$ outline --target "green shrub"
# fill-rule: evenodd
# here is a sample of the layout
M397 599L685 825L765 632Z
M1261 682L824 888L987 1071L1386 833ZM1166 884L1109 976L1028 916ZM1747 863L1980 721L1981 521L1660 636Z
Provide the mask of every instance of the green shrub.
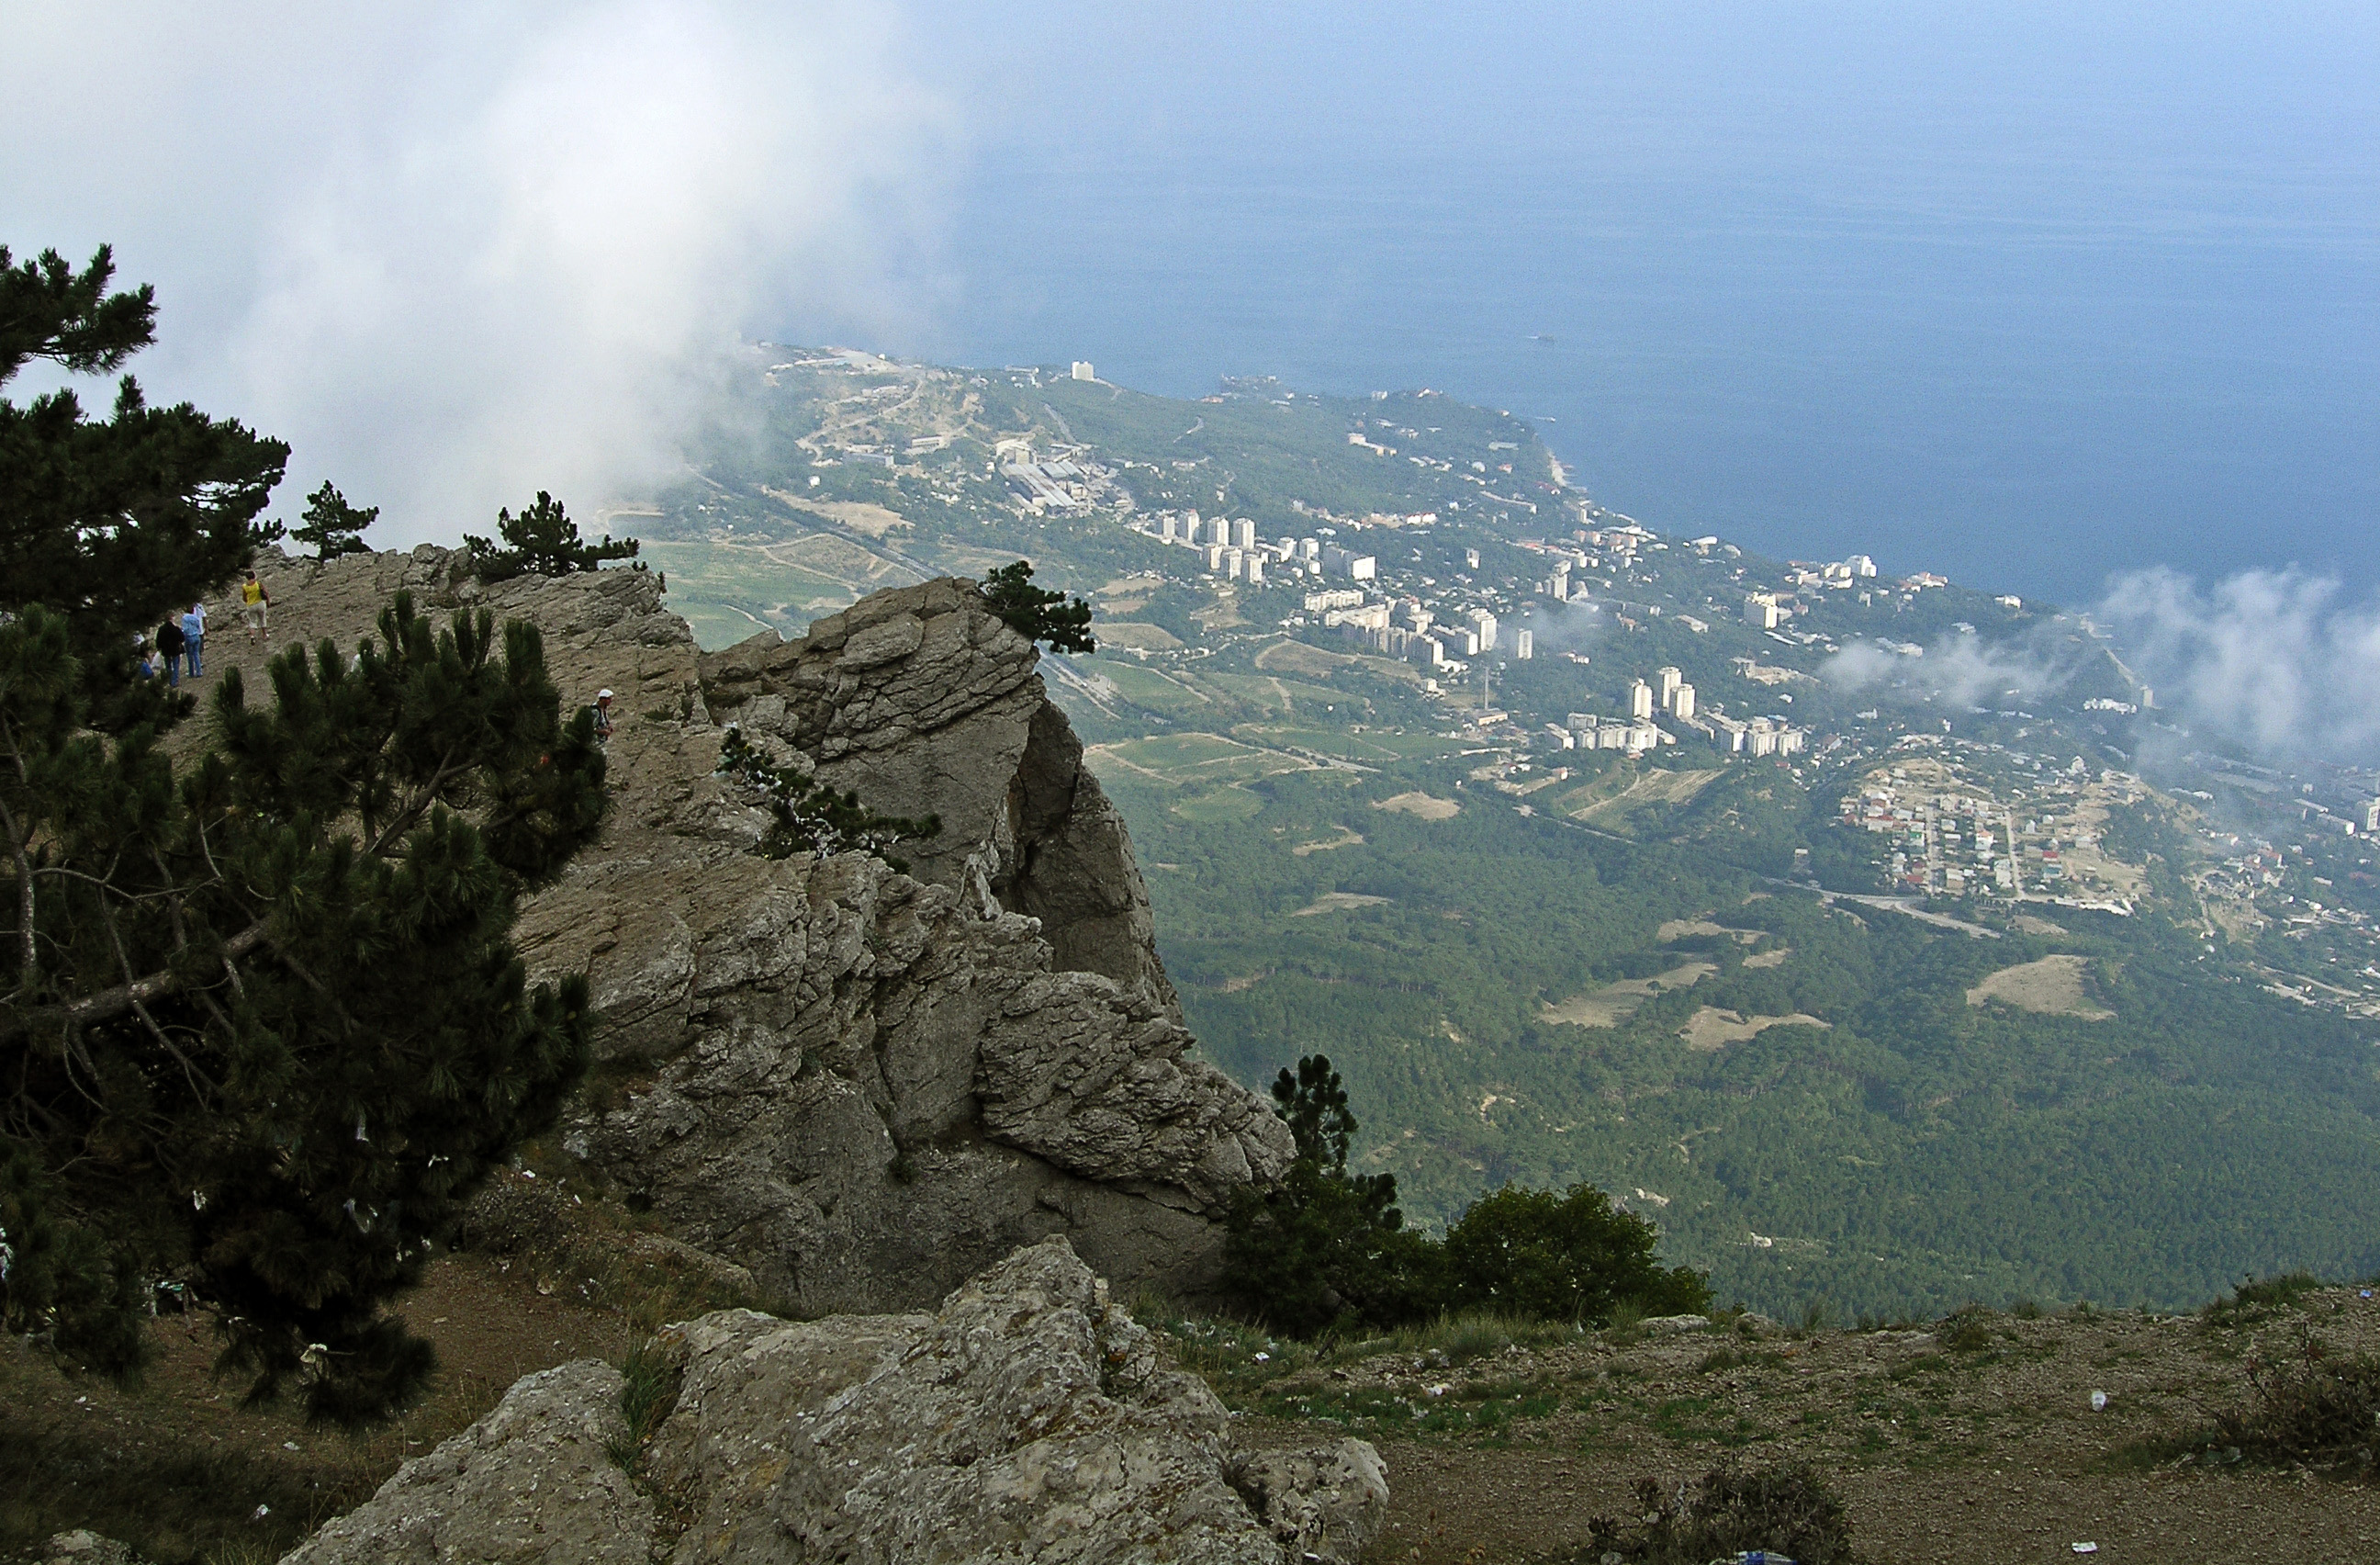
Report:
M2248 1372L2252 1396L2247 1408L2216 1414L2215 1445L2235 1446L2249 1456L2269 1461L2352 1464L2367 1471L2380 1465L2380 1359L2360 1356L2334 1363L2318 1358L2277 1371L2252 1362Z
M1661 1268L1654 1254L1658 1234L1649 1222L1615 1208L1607 1193L1583 1183L1559 1194L1508 1186L1471 1206L1441 1242L1403 1229L1393 1175L1349 1175L1345 1158L1357 1126L1339 1077L1326 1057L1312 1056L1281 1071L1273 1087L1277 1113L1289 1124L1299 1154L1282 1182L1271 1190L1241 1192L1227 1216L1222 1288L1238 1308L1276 1330L1296 1335L1394 1327L1462 1310L1573 1324L1706 1311L1711 1301L1705 1275L1684 1267Z
M1992 1312L1981 1305L1970 1304L1944 1317L1939 1329L1939 1339L1945 1347L1953 1351L1963 1352L1980 1351L1993 1345L1997 1336L1991 1325Z
M2245 1280L2234 1293L2207 1304L2203 1313L2208 1325L2215 1327L2238 1327L2263 1321L2277 1312L2294 1307L2303 1297L2323 1288L2325 1284L2311 1274L2300 1271L2262 1279Z
M516 517L507 509L500 509L498 526L502 545L483 537L466 534L464 541L476 575L490 585L530 574L558 576L597 570L604 561L636 557L641 546L637 539L614 540L608 534L596 543L585 542L563 504L540 490L534 502Z
M1617 1556L1636 1565L1694 1565L1751 1550L1772 1550L1803 1565L1847 1565L1852 1559L1851 1523L1844 1506L1817 1470L1806 1462L1754 1471L1712 1470L1692 1492L1682 1486L1667 1494L1654 1479L1641 1479L1636 1488L1642 1524L1629 1529L1607 1515L1590 1522L1590 1545L1573 1559L1598 1560Z
M1508 1185L1474 1204L1449 1231L1445 1248L1460 1302L1558 1319L1602 1321L1622 1305L1632 1305L1645 1315L1703 1313L1710 1304L1706 1276L1684 1266L1662 1268L1655 1256L1658 1233L1649 1221L1616 1208L1606 1192L1582 1182L1559 1194Z
M1299 1152L1282 1183L1269 1191L1240 1191L1227 1216L1222 1287L1238 1307L1279 1331L1309 1336L1331 1327L1391 1327L1424 1320L1441 1309L1445 1292L1441 1247L1403 1228L1392 1175L1350 1176L1344 1168L1349 1143L1357 1127L1338 1074L1323 1055L1301 1058L1295 1075L1284 1068L1272 1088L1277 1112L1289 1125Z

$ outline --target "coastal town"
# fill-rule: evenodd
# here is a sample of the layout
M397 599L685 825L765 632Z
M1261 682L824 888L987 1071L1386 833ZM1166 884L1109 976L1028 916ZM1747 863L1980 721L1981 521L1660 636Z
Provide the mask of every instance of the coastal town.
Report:
M772 360L762 373L771 393L800 388L815 413L761 514L715 495L694 503L701 535L748 563L734 592L747 621L756 577L779 569L815 595L783 609L795 620L886 580L1026 554L1093 603L1101 659L1051 671L1068 697L1159 734L1201 728L1264 764L1362 764L1366 754L1443 753L1516 808L1605 830L1689 831L1732 768L1806 799L1827 886L1998 916L2133 915L2161 900L2303 1004L2380 1014L2380 893L2366 850L2380 826L2380 776L2334 769L2302 779L2241 756L2175 749L2181 735L2089 616L1960 585L1924 569L1891 574L1866 552L1833 560L1771 560L1716 534L1670 535L1594 502L1523 421L1425 391L1319 398L1264 378L1232 380L1187 406L1123 392L1087 363L966 373L833 349ZM2140 823L2154 818L2179 837L2153 850ZM2168 848L2186 860L2169 877L2148 871Z

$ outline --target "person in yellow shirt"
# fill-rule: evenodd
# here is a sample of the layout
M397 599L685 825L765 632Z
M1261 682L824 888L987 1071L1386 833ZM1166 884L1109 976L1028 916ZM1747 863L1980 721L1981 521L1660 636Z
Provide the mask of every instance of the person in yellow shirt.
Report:
M265 647L269 650L270 642L269 617L270 597L254 570L249 569L241 587L244 620L251 641L261 637Z

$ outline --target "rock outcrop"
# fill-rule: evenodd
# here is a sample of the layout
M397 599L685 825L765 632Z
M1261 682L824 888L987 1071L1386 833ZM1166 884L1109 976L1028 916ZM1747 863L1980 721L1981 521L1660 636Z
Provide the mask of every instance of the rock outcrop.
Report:
M1148 902L1121 819L1081 763L1081 747L1035 673L1036 649L992 616L968 583L948 580L875 595L788 643L767 637L705 657L648 571L620 570L480 587L443 550L273 565L263 570L280 638L354 642L400 586L432 606L483 605L538 624L567 703L616 691L610 816L602 840L524 907L516 938L535 977L588 973L598 1009L592 1079L566 1114L562 1144L683 1241L739 1266L807 1314L925 1307L1014 1249L1061 1233L1106 1277L1195 1297L1210 1285L1220 1248L1219 1215L1234 1189L1279 1177L1293 1150L1268 1106L1197 1058L1153 945ZM883 813L940 816L942 833L909 851L909 874L863 854L765 860L751 852L766 819L715 774L724 716ZM214 658L255 659L228 633L209 643Z
M815 763L820 778L888 814L941 817L941 835L903 849L918 879L968 888L979 882L1008 910L1037 918L1058 969L1102 973L1129 989L1148 988L1170 1012L1178 1009L1154 948L1148 902L1122 818L1082 763L1082 746L1034 672L1037 649L989 613L970 583L946 579L875 594L786 643L767 631L701 662L704 686L715 717L777 738Z
M657 1509L603 1456L623 1442L617 1371L577 1363L522 1381L488 1419L403 1468L370 1502L328 1527L284 1565L430 1564L667 1559L674 1565L996 1565L1166 1561L1175 1565L1277 1565L1354 1560L1383 1525L1387 1495L1377 1454L1361 1440L1320 1451L1234 1453L1226 1410L1198 1379L1163 1367L1152 1341L1060 1238L1019 1251L955 1291L936 1314L785 1321L747 1311L720 1312L668 1329L659 1346L668 1406L640 1450L620 1450L666 1504Z
M646 1565L656 1522L655 1507L612 1454L626 1445L619 1370L598 1361L578 1361L527 1376L515 1384L493 1412L423 1457L407 1461L365 1505L334 1521L284 1560L284 1565L458 1565L480 1561L527 1565Z

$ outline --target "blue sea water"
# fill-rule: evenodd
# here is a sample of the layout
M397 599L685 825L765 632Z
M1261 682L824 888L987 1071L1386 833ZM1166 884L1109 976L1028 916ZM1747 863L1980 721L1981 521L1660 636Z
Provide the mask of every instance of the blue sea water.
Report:
M1314 391L1430 385L1527 415L1597 500L1666 530L1714 531L1787 557L1872 553L1881 564L2075 604L2095 598L2109 573L2161 562L2204 577L2295 563L2369 587L2380 573L2380 28L2368 14L2324 9L2172 12L2153 23L2087 6L1955 23L1857 6L1683 8L1664 24L1625 22L1615 7L1504 16L1456 39L1393 7L1375 31L1236 12L1176 37L1123 29L1075 39L1061 92L1029 71L981 132L953 186L948 300L910 349L972 363L1093 361L1107 380L1168 395L1205 394L1221 374L1269 373ZM1052 12L1017 56L1056 44Z

